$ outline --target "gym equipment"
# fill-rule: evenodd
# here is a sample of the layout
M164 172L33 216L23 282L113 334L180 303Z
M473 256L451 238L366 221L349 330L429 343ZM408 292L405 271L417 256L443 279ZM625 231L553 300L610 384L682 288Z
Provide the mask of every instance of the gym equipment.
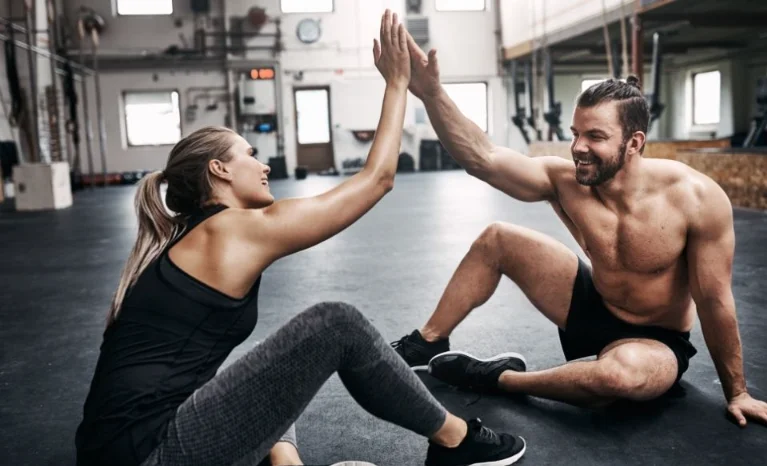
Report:
M286 166L286 161L284 156L279 157L270 157L268 164L271 170L269 176L270 179L288 179L288 174Z
M96 100L97 122L99 126L98 136L102 167L105 183L107 178L106 146L106 132L105 123L102 114L101 89L99 75L99 63L98 56L99 36L105 27L105 20L91 8L81 6L79 12L78 28L80 33L81 53L81 57L83 52L83 44L86 33L90 36L92 48L92 55ZM86 105L84 98L84 105Z
M48 28L47 33L48 35L49 63L51 75L51 85L46 87L46 100L48 115L50 156L52 161L63 161L63 147L60 128L60 115L58 101L58 82L57 69L55 57L56 51L56 28L55 21L56 15L55 4L53 0L46 0L46 12Z
M750 130L743 144L743 148L750 148L756 146L765 136L765 129L767 129L767 77L757 79L756 99L759 116L755 117L752 121Z
M515 60L510 63L511 70L510 74L511 86L514 102L515 113L511 116L511 120L515 126L519 129L526 143L530 144L530 138L525 127L525 109L522 105L521 99L525 89L525 83L518 81L518 72L517 61Z
M193 13L198 14L210 14L210 0L190 0L190 8Z
M567 140L561 127L561 115L562 113L561 102L555 101L554 90L554 81L553 68L550 51L547 47L544 52L546 80L547 82L549 111L544 114L544 120L549 124L548 141L552 141L555 134L560 142Z
M297 166L295 170L295 176L297 180L301 180L306 179L308 172L308 171L307 167L303 166Z
M653 123L661 116L665 107L660 101L661 80L662 66L662 53L660 33L656 32L653 36L653 53L652 72L653 92L645 95L650 107L650 112L651 116L649 124L648 131L652 128Z
M399 155L397 167L397 173L411 173L415 171L415 163L413 157L408 153L404 152Z
M535 65L528 62L525 66L525 72L526 90L528 97L530 114L527 118L527 122L535 133L536 137L536 140L541 140L542 137L541 130L537 128L537 124L535 118L534 93L534 80L533 73ZM534 50L533 55L534 59L536 54Z

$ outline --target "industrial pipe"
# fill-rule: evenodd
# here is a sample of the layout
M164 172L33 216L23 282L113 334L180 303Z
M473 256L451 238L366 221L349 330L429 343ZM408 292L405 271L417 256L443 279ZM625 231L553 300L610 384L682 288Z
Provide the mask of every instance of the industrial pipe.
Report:
M60 131L60 120L58 100L58 91L56 67L56 61L52 58L55 54L55 7L52 0L46 0L46 12L48 23L48 40L50 55L49 61L51 74L51 89L52 99L48 103L50 136L49 141L51 157L52 161L62 161L62 149Z
M32 101L30 106L31 112L31 122L32 136L34 143L30 149L32 153L30 159L33 162L41 162L41 152L38 117L38 94L34 52L31 48L27 48L31 99ZM25 0L26 26L26 35L27 43L31 46L35 45L32 34L33 27L32 6L32 0Z

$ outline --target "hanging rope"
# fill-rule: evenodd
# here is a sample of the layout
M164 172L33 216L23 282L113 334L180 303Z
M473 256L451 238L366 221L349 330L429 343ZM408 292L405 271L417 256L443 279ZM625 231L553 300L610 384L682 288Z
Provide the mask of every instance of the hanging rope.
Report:
M8 81L11 100L11 109L8 115L9 122L14 128L18 125L21 114L23 110L23 100L21 94L21 90L17 66L16 63L15 44L10 41L5 41L5 56L7 77Z
M625 17L624 8L624 4L623 0L620 0L620 21L621 33L622 55L622 72L621 77L627 78L629 74L629 63L627 31Z
M607 17L606 0L602 0L603 32L607 57L608 69L609 76L611 77L615 76L614 69L612 61L612 50L608 28Z

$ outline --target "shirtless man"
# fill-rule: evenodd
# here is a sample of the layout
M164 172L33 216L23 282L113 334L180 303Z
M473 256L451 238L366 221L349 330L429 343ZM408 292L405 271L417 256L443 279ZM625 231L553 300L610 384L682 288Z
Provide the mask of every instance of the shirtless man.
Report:
M741 427L748 418L767 423L767 403L753 399L747 392L743 372L741 347L731 282L734 241L732 209L727 195L714 181L680 162L642 158L649 121L649 108L633 76L625 82L611 80L592 86L579 97L573 118L571 151L575 162L556 157L530 158L507 148L495 146L485 133L462 114L440 86L436 50L425 55L411 39L411 92L424 102L433 127L451 156L471 175L523 202L548 201L591 261L591 268L560 242L525 227L503 223L492 223L474 242L448 284L434 312L424 327L391 344L411 366L427 366L432 375L456 386L481 391L519 393L590 407L604 406L618 399L649 400L663 395L681 378L696 350L688 340L697 313L707 345L721 381L730 414ZM547 370L527 373L524 358L511 353L483 361L461 352L449 352L449 335L472 310L488 301L504 274L517 284L529 299L558 329L567 364ZM596 355L594 360L573 360Z

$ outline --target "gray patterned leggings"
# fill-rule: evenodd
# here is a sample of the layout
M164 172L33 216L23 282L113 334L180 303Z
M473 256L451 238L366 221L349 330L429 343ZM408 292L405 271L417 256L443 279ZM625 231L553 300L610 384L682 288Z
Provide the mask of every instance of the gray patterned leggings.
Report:
M198 390L178 408L175 418L170 422L165 439L141 466L232 465L255 465L264 458L272 447L289 429L328 378L336 372L351 395L366 411L380 418L427 437L436 433L446 420L446 411L433 397L420 380L360 312L345 303L320 303L299 314L255 348L225 369Z

